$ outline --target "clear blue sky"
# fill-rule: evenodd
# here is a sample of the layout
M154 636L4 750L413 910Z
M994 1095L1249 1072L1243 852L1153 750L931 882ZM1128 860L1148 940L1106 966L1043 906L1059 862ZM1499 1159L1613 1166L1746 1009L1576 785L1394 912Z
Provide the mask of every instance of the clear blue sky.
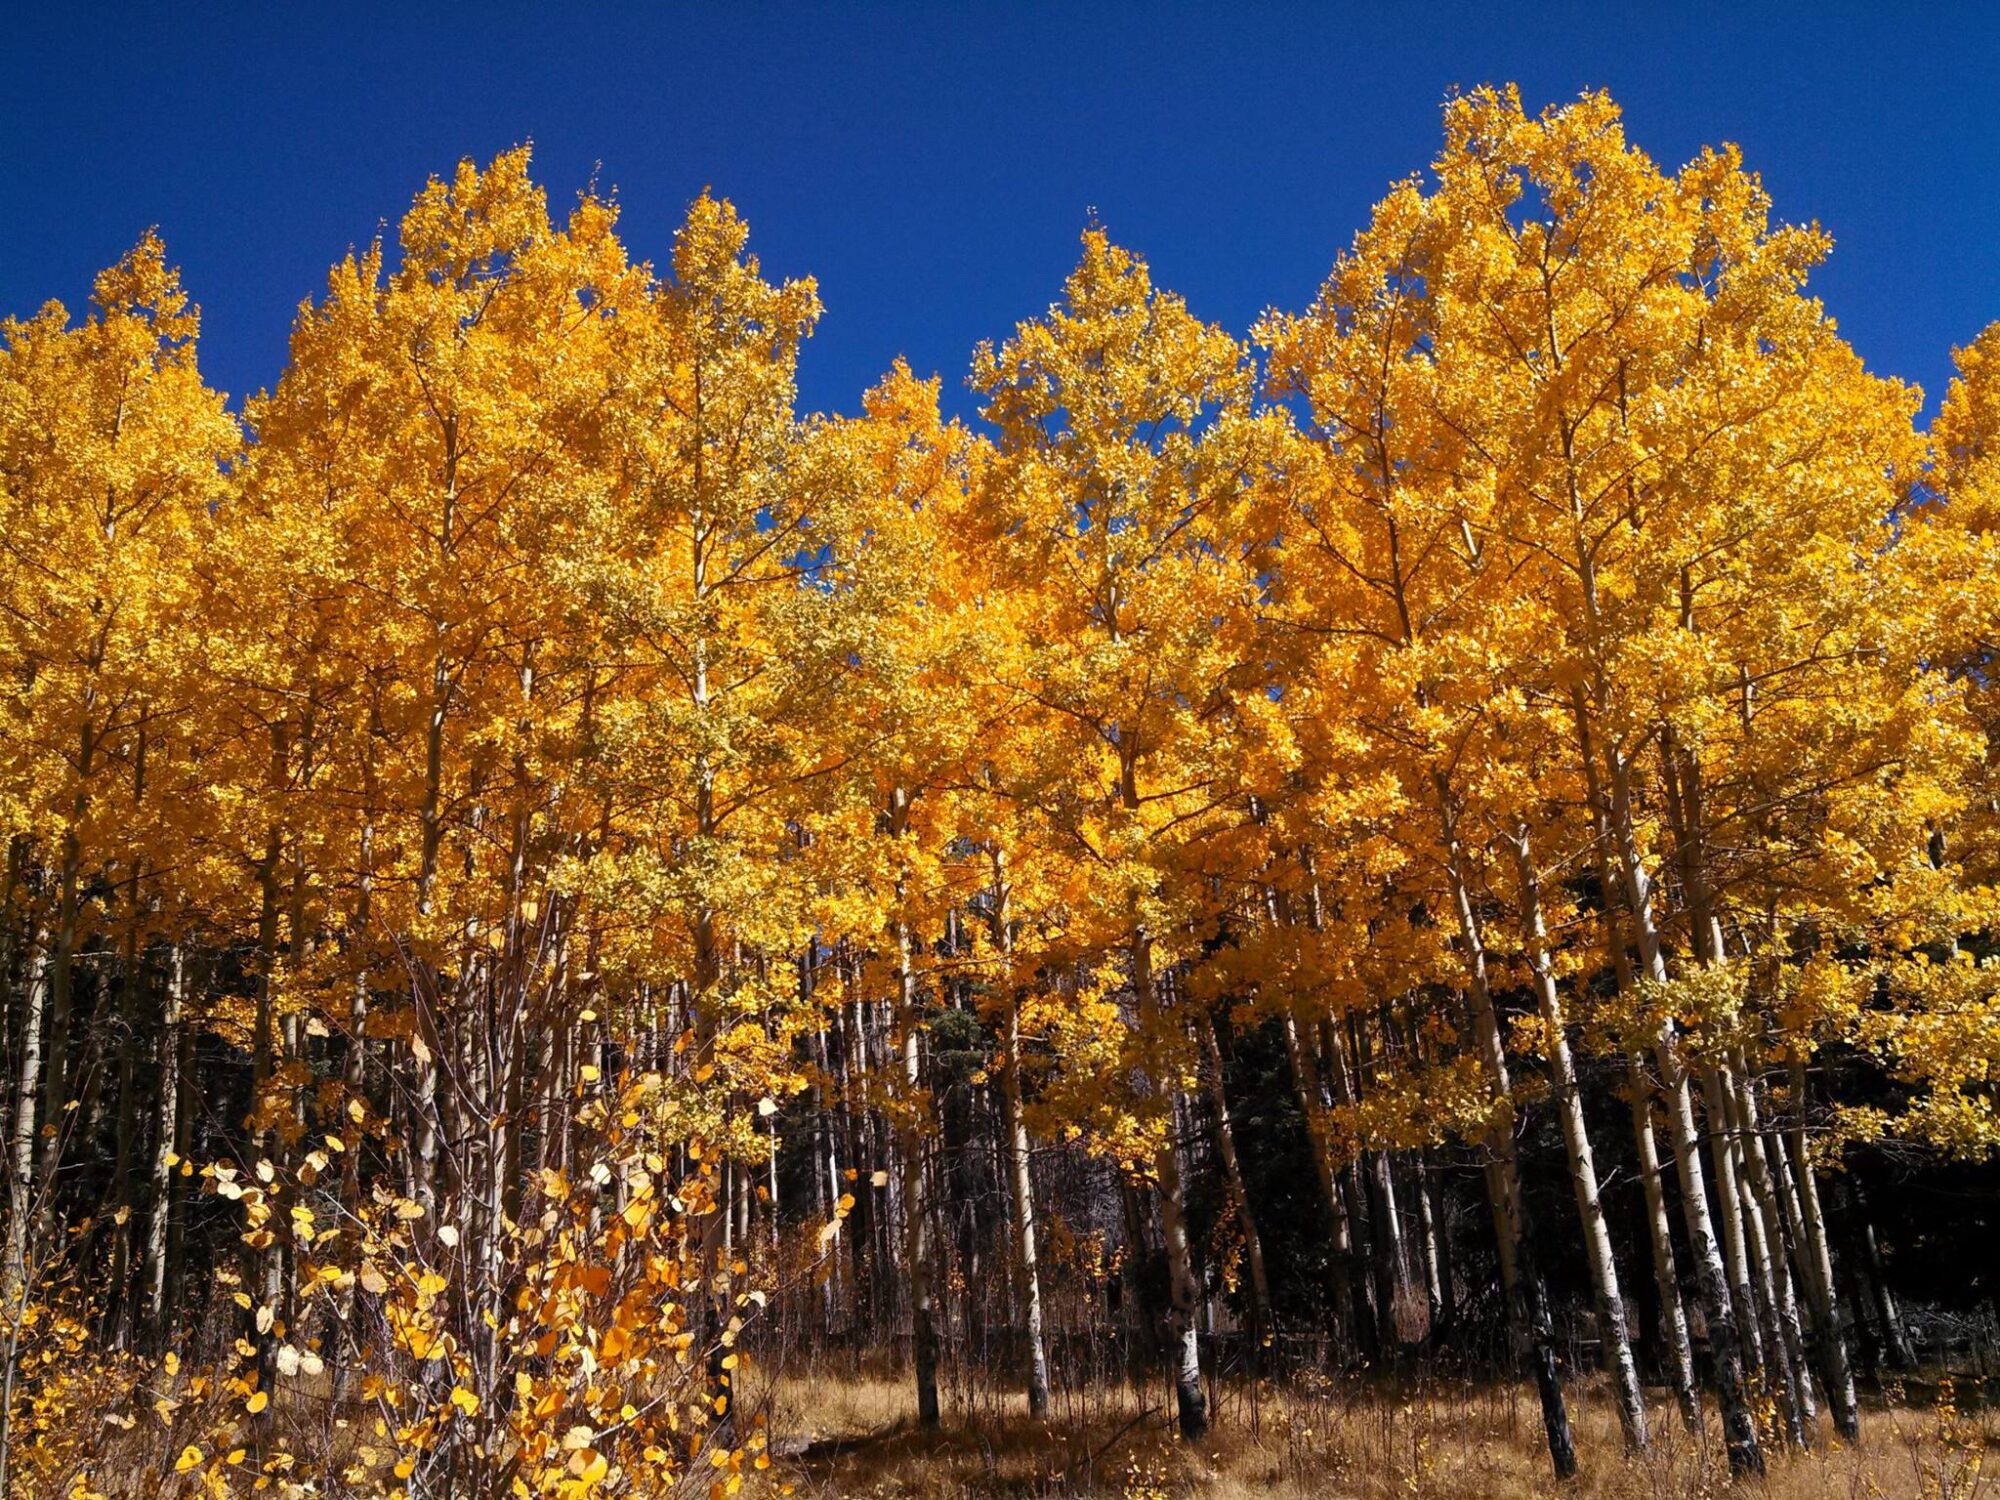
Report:
M27 313L50 296L81 306L93 272L156 223L205 313L204 366L235 397L276 379L295 303L321 289L326 265L397 219L427 175L528 139L558 209L592 176L618 192L635 253L659 259L688 200L706 184L737 201L769 272L817 274L828 311L802 373L808 407L845 410L899 352L958 394L974 341L1002 334L1055 297L1091 211L1206 316L1242 331L1262 308L1301 306L1389 181L1424 166L1436 149L1439 103L1452 87L1517 80L1532 107L1604 85L1624 104L1632 138L1672 166L1707 142L1738 141L1789 221L1820 220L1838 243L1815 286L1872 368L1923 383L1935 408L1954 346L2000 315L2000 10L1992 6L1471 6L1083 5L800 7L552 4L539 6L151 4L127 8L13 2L0 20L9 77L0 105L0 312Z

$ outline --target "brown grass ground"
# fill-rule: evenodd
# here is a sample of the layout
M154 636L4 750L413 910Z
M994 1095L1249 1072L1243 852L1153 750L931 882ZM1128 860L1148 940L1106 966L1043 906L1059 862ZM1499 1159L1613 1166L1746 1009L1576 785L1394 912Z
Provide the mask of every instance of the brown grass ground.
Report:
M1815 1453L1785 1451L1772 1442L1769 1476L1753 1486L1731 1487L1712 1410L1707 1434L1687 1434L1664 1401L1653 1409L1654 1452L1641 1458L1624 1456L1613 1411L1601 1391L1581 1386L1571 1401L1581 1468L1575 1483L1559 1488L1551 1478L1531 1390L1434 1379L1396 1390L1361 1381L1222 1390L1218 1422L1198 1445L1177 1440L1165 1391L1119 1387L1058 1400L1049 1422L1031 1422L1023 1400L985 1392L959 1394L934 1435L914 1431L908 1385L885 1375L830 1374L746 1385L744 1397L767 1413L782 1474L800 1497L909 1497L913 1500L987 1500L991 1497L1118 1497L1139 1500L1200 1496L1226 1500L1383 1500L1418 1497L1482 1500L1560 1494L1566 1497L1681 1497L1741 1493L1767 1500L2000 1500L2000 1488L1981 1469L1987 1447L2000 1445L2000 1414L1975 1400L1975 1385L1917 1386L1868 1403L1860 1446L1841 1445L1826 1428Z

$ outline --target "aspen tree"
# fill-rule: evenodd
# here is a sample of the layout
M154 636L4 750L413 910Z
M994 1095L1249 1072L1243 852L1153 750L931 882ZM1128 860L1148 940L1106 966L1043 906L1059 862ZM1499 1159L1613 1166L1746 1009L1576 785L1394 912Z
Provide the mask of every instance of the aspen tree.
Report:
M1482 1129L1489 1154L1488 1185L1512 1338L1531 1353L1553 1465L1560 1476L1575 1471L1573 1447L1540 1280L1525 1259L1526 1235L1512 1125L1511 1074L1494 1005L1475 864L1464 826L1469 811L1462 764L1476 765L1490 734L1473 654L1484 655L1473 598L1496 575L1479 570L1476 541L1453 492L1449 455L1426 443L1433 315L1414 264L1427 254L1427 206L1413 187L1403 187L1378 207L1374 223L1303 318L1267 320L1259 336L1272 346L1278 389L1305 397L1319 437L1298 489L1300 539L1289 571L1303 626L1325 639L1326 698L1366 704L1371 757L1399 756L1391 806L1438 872L1440 919L1455 930L1462 981L1493 1106ZM1644 1414L1634 1387L1624 1409L1631 1442L1645 1442ZM1623 1329L1606 1330L1607 1349L1623 1343ZM1593 1263L1594 1274L1616 1275L1608 1264ZM1613 1369L1630 1372L1629 1352Z
M7 832L31 839L52 870L46 940L48 1030L41 1106L45 1178L70 1131L79 1061L74 1011L77 953L98 920L93 889L105 870L136 902L139 852L121 843L135 754L148 722L175 707L172 684L185 678L186 636L172 627L191 603L195 563L224 489L223 466L240 441L220 394L204 385L196 358L200 317L151 232L93 283L93 314L75 325L60 303L0 327L0 465L8 476L0 491L0 662L6 669L0 800L18 820Z
M1090 899L1104 962L1121 963L1131 999L1141 1140L1129 1160L1155 1187L1168 1263L1172 1357L1180 1429L1191 1438L1207 1426L1198 1344L1198 1286L1185 1217L1183 1153L1174 1098L1194 1077L1185 1029L1165 1014L1159 968L1176 960L1177 912L1194 894L1174 878L1173 855L1231 795L1218 758L1261 712L1231 627L1248 624L1256 564L1229 528L1244 506L1262 430L1248 411L1251 378L1239 344L1193 317L1178 298L1154 289L1146 265L1092 228L1059 306L977 355L972 381L999 436L984 491L1002 578L1030 599L1022 660L1011 675L1042 721L1050 758L1068 762L1037 789L1096 888Z

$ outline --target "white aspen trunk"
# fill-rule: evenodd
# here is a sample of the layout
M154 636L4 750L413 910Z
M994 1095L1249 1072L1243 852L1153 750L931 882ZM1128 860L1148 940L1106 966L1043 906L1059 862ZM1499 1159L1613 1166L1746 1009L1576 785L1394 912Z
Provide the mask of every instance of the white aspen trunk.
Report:
M1168 1341L1180 1432L1191 1441L1206 1432L1208 1417L1199 1353L1199 1289L1193 1268L1192 1250L1185 1220L1185 1203L1176 1112L1169 1111L1169 1136L1155 1155L1154 1169L1169 1276ZM1150 937L1142 929L1134 931L1128 950L1137 1005L1142 1027L1152 1028L1157 1006Z
M0 1332L0 1421L0 1494L6 1494L11 1460L13 1397L19 1366L20 1347L27 1320L34 1277L30 1235L41 1214L34 1198L39 1184L35 1159L36 1112L42 1083L42 1029L48 995L47 934L37 930L31 934L23 1009L20 1068L15 1083L14 1112L8 1167L10 1193L5 1264L0 1269L0 1302L4 1302L5 1326Z
M1448 1268L1441 1243L1430 1184L1433 1169L1425 1151L1411 1153L1410 1168L1418 1217L1421 1262L1425 1285L1428 1333L1434 1333L1449 1320Z
M1522 937L1545 1030L1550 1069L1596 1303L1605 1367L1612 1381L1627 1446L1641 1452L1650 1445L1646 1409L1631 1348L1626 1316L1574 1065L1548 947L1546 924L1528 831L1524 826L1508 840L1514 853L1519 890Z
M912 936L901 914L907 882L900 874L896 884L897 911L891 933L896 959L893 1029L902 1049L903 1091L899 1152L901 1170L903 1250L911 1306L913 1358L920 1429L935 1430L941 1421L937 1383L938 1352L925 1160L925 1123L929 1114L929 1095L924 1080L922 1044L917 1024L917 981L912 962ZM899 787L891 794L890 835L899 839L906 836L910 800L906 789Z
M1006 1007L1002 1045L1001 1092L1007 1180L1013 1219L1025 1342L1027 1398L1031 1418L1045 1419L1049 1404L1049 1380L1039 1268L1030 1136L1025 1124L1022 1087L1022 1047L1019 1002L1013 979L1013 939L1004 850L995 842L991 852L993 899L991 925Z
M1757 1118L1752 1083L1739 1052L1735 1066L1719 1068L1732 1128L1742 1153L1746 1199L1746 1226L1750 1235L1754 1269L1773 1324L1774 1342L1785 1358L1782 1367L1788 1421L1801 1447L1812 1447L1816 1438L1817 1416L1802 1326L1784 1244L1783 1218Z
M149 1337L156 1342L165 1337L168 1323L168 1256L173 1204L173 1173L183 1144L178 1135L180 1115L180 1060L182 1017L185 1001L185 950L178 941L169 950L165 1004L156 1061L158 1070L154 1146L150 1167L150 1196L144 1271L145 1293L144 1321Z
M1764 1361L1760 1372L1764 1386L1793 1444L1803 1446L1804 1436L1795 1395L1795 1376L1780 1329L1775 1287L1768 1272L1768 1249L1761 1219L1749 1189L1738 1143L1734 1139L1729 1080L1713 1065L1702 1070L1704 1095L1711 1124L1711 1159L1722 1163L1716 1174L1716 1194L1729 1193L1743 1244L1745 1291L1737 1303L1738 1318L1746 1324L1756 1320Z
M1755 1298L1734 1143L1716 1068L1706 1064L1699 1069L1716 1208L1722 1221L1722 1241L1733 1310L1749 1373L1754 1378L1762 1373L1771 1357L1765 1347L1759 1305Z
M1488 1140L1487 1184L1511 1339L1517 1354L1527 1353L1537 1387L1552 1464L1559 1480L1571 1477L1577 1471L1574 1444L1556 1356L1553 1331L1539 1277L1528 1262L1525 1209L1522 1199L1513 1129L1510 1072L1488 981L1486 950L1464 871L1462 847L1450 811L1449 793L1440 776L1435 787L1446 874L1457 926L1476 1043L1499 1114Z
M1371 1221L1370 1268L1374 1290L1376 1324L1384 1341L1401 1345L1404 1337L1397 1314L1398 1303L1409 1287L1408 1262L1389 1152L1369 1149L1361 1154ZM1350 1011L1347 1020L1359 1077L1373 1077L1372 1054L1364 1016Z
M1373 1246L1367 1233L1368 1194L1361 1166L1361 1152L1351 1150L1340 1170L1338 1187L1345 1206L1344 1218L1353 1232L1356 1273L1352 1289L1355 1326L1360 1346L1369 1358L1380 1362L1394 1330L1378 1323L1371 1285L1373 1278ZM1319 1028L1325 1071L1332 1081L1335 1104L1350 1109L1358 1103L1358 1094L1341 1037L1342 1027L1334 1017L1322 1017Z
M1829 1241L1806 1133L1806 1075L1804 1059L1796 1056L1791 1063L1794 1104L1787 1153L1784 1137L1772 1136L1777 1175L1784 1198L1800 1222L1795 1238L1799 1246L1802 1277L1807 1287L1824 1382L1836 1430L1845 1442L1857 1442L1861 1431L1850 1355L1841 1328Z
M1666 1346L1661 1355L1686 1429L1698 1432L1701 1423L1691 1341L1678 1277L1653 1120L1653 1087L1638 1056L1627 1058L1627 1092L1642 1186L1662 1336Z
M38 931L31 934L21 1024L19 1068L15 1082L9 1160L9 1199L4 1272L0 1272L0 1294L6 1298L8 1318L17 1325L25 1304L31 1225L36 1216L35 1145L38 1107L41 1099L44 1019L48 996L47 935Z
M1686 1430L1699 1432L1701 1419L1691 1340L1672 1241L1653 1117L1653 1088L1639 1055L1626 1058L1626 1090L1645 1209L1663 1349L1662 1364ZM1603 903L1604 943L1621 1003L1631 999L1636 979L1617 916L1620 883L1613 876L1608 809L1581 688L1573 690L1572 707L1584 768L1596 866Z
M1745 1382L1742 1351L1726 1271L1707 1202L1707 1188L1689 1082L1671 1021L1661 1027L1655 1046L1690 1244L1715 1367L1727 1449L1733 1473L1763 1473L1765 1465ZM1629 764L1609 746L1604 751L1609 789L1608 821L1645 977L1658 984L1668 981L1665 959L1651 909L1651 877L1640 854L1632 809Z

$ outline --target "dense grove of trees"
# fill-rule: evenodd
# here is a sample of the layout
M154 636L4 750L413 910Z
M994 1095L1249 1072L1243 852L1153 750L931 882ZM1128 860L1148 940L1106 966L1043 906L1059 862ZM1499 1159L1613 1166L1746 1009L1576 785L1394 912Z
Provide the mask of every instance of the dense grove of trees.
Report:
M1037 1414L1077 1382L1170 1379L1181 1430L1201 1434L1217 1377L1446 1359L1533 1378L1556 1472L1575 1466L1565 1382L1600 1367L1631 1448L1716 1416L1733 1469L1858 1428L1856 1380L1915 1356L1899 1295L1991 1305L1970 1232L1994 1204L1996 713L1985 665L2000 623L2000 330L1971 345L1927 435L1911 388L1868 373L1805 286L1829 239L1783 224L1731 149L1665 171L1628 143L1606 97L1531 116L1509 92L1454 99L1430 172L1394 185L1309 305L1238 334L1206 322L1095 227L1056 303L973 356L980 424L945 420L938 385L897 366L845 417L798 413L794 367L821 311L813 284L765 278L729 205L703 196L659 265L632 260L601 197L552 220L523 150L428 185L389 246L350 255L299 313L283 375L235 414L198 371L196 311L152 235L99 278L87 317L52 305L0 329L0 982L4 990L6 1484L38 1494L149 1440L170 1460L148 1483L211 1493L647 1494L688 1472L735 1492L768 1462L759 1429L729 1406L740 1359L899 1350L918 1421L966 1382L1012 1386Z

